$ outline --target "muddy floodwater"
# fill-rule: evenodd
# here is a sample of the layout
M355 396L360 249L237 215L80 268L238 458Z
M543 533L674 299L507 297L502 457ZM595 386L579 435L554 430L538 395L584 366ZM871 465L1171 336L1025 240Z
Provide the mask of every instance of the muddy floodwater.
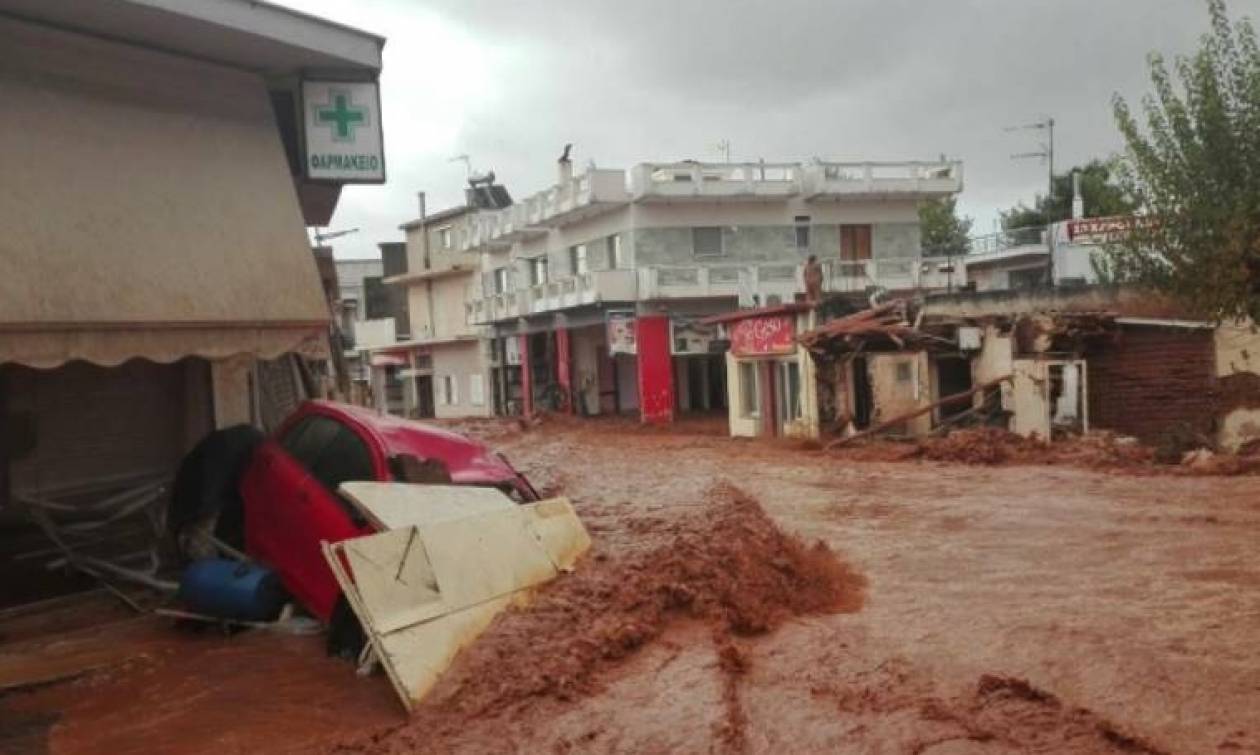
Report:
M596 544L577 572L547 588L532 609L505 614L440 682L431 699L407 721L383 676L359 678L348 664L321 656L319 639L252 633L231 637L177 634L163 621L106 615L113 608L93 608L97 627L85 635L18 625L0 647L11 663L15 648L34 664L76 652L102 661L90 673L0 697L0 745L46 746L51 752L540 752L1155 753L1260 753L1260 477L1155 475L1057 464L976 466L927 461L873 462L792 445L728 439L720 421L693 423L665 433L618 421L554 422L523 430L504 423L466 426L500 448L540 486L572 498ZM705 517L721 544L749 542L758 559L705 545ZM815 540L825 544L826 564L815 561ZM805 596L801 601L772 597L785 590ZM651 576L657 560L668 579Z

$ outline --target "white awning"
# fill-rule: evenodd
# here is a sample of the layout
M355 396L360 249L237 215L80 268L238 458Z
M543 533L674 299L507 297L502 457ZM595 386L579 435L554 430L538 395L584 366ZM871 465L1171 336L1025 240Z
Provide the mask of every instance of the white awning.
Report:
M0 18L0 101L6 102L0 125L0 144L4 145L4 180L0 182L0 361L48 368L76 358L110 366L137 357L166 363L188 355L214 359L242 353L270 358L287 351L324 354L329 315L263 79L248 73Z

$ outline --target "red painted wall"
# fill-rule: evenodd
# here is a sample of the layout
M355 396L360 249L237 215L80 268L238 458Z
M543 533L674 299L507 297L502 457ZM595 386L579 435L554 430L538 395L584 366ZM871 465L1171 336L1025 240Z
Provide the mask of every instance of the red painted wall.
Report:
M673 421L675 400L670 343L669 319L665 316L639 316L636 320L636 340L641 418L644 423L667 423Z
M557 380L561 388L562 412L570 414L574 413L574 407L572 385L571 342L569 329L560 328L555 331L556 345L556 358L558 362L556 369Z
M528 418L534 414L532 387L532 370L529 346L529 335L523 334L518 336L521 356L521 382L523 402L523 415Z

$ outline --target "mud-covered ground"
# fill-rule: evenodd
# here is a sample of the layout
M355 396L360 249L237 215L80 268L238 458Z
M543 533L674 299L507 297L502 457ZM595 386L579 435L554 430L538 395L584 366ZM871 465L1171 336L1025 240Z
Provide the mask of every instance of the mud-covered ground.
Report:
M955 753L1260 752L1260 477L1153 475L1056 465L973 466L925 461L882 462L779 444L727 439L718 421L659 431L620 421L554 422L521 431L505 425L468 426L502 449L541 486L571 496L597 543L590 559L539 599L539 611L505 615L439 685L431 703L404 721L383 678L358 679L347 665L320 657L316 638L175 636L164 624L116 622L109 645L127 658L66 682L0 697L0 742L47 743L54 752L466 751L471 752L752 752ZM753 518L731 518L721 506L732 497L758 503L774 525L806 542L823 540L841 565L840 594L770 606L772 619L744 632L724 609L745 586L761 600L776 590L802 590L795 557ZM737 564L748 579L718 585L675 553L697 553L708 563L737 556L704 546L705 517L722 543L750 536L773 569ZM676 595L680 580L693 597L650 605L624 597L639 588ZM20 626L18 635L0 640L0 658L39 643L40 632ZM683 576L661 585L643 576L656 559ZM564 603L591 598L603 601L594 613ZM579 641L601 618L595 645Z

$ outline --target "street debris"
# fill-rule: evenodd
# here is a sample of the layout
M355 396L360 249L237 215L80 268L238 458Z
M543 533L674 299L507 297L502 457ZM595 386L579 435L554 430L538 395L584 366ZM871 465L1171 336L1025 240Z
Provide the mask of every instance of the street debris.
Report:
M673 523L660 547L611 559L599 553L580 570L546 586L530 604L507 611L464 654L404 728L347 744L347 750L395 752L434 747L481 718L506 716L536 700L574 701L599 692L606 672L647 648L673 626L699 621L708 629L724 680L726 714L714 737L736 745L745 735L738 687L752 660L740 648L741 642L770 632L796 616L859 611L864 601L866 581L819 541L811 545L780 530L752 496L725 482L713 485L695 511Z
M572 569L580 556L590 547L590 539L567 499L558 498L516 506L497 489L381 483L347 483L346 493L383 531L323 546L326 560L365 631L373 654L382 663L404 706L410 710L427 694L461 649L473 641L500 611L529 599L528 590Z

